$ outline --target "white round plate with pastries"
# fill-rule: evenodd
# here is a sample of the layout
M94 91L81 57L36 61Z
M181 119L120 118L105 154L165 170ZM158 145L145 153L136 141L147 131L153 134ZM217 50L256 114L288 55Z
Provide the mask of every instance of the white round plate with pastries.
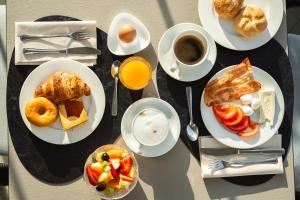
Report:
M250 38L246 38L240 35L235 31L234 26L233 20L224 19L217 14L214 8L213 0L199 0L198 9L200 20L204 28L214 39L220 45L230 49L243 51L244 50L249 50L257 48L263 45L273 38L280 26L283 16L283 4L282 0L244 0L244 6L248 5L252 6L257 6L261 8L264 12L268 23L267 28L263 32L256 36Z
M253 73L254 79L261 83L261 90L275 89L275 109L274 122L272 127L267 123L260 124L260 132L253 136L248 138L243 138L221 125L216 118L214 114L211 106L209 107L205 104L204 97L204 90L202 94L200 108L201 106L201 115L204 123L206 127L212 136L217 140L225 145L233 148L244 149L253 148L258 146L268 141L278 130L282 122L285 108L283 95L279 86L275 80L266 72L259 68L253 66ZM217 73L211 78L209 82L224 74L230 67L227 67ZM228 104L236 104L234 102Z
M99 79L91 69L84 65L76 61L68 59L56 59L42 64L33 70L28 76L23 84L20 94L19 103L20 112L24 122L31 132L40 139L49 143L61 145L71 144L79 141L90 135L96 128L102 119L105 107L105 95L103 87ZM28 121L25 112L26 103L34 98L36 89L43 84L47 82L56 72L62 72L74 75L78 77L90 87L90 96L82 96L82 100L84 108L87 114L87 121L67 130L63 129L59 114L55 122L48 126L41 126L43 127L36 126Z

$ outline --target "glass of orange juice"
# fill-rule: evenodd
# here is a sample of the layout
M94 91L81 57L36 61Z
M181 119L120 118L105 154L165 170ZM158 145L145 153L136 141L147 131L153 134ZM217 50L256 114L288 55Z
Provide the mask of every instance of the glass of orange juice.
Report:
M152 68L149 62L143 58L138 56L133 56L124 60L120 66L119 71L119 76L120 80L125 87L132 90L137 90L142 89L147 86L152 77Z

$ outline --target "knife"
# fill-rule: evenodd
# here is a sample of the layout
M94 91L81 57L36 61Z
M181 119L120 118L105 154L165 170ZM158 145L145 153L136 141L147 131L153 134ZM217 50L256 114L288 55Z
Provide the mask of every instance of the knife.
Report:
M98 49L90 47L76 47L72 48L56 49L45 49L27 48L23 48L23 53L25 54L29 54L46 53L56 53L73 54L94 54L101 55L101 51Z
M200 152L205 154L217 156L231 155L238 154L236 155L244 154L242 155L249 154L271 154L284 155L285 153L285 149L283 148L267 148L249 149L243 149L225 148L200 148Z

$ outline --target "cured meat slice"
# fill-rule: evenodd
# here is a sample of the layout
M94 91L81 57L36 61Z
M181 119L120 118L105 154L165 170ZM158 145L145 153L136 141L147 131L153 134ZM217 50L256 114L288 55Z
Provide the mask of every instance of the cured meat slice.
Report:
M209 82L205 88L204 93L204 100L207 106L210 106L215 103L229 102L231 101L238 100L242 95L252 93L257 91L261 88L261 84L253 79L252 66L248 58L245 58L240 64L236 65L225 72L225 74Z

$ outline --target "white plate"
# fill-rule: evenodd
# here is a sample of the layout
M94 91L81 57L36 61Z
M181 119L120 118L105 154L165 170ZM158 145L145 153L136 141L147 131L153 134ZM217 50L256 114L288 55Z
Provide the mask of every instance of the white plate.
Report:
M161 65L164 70L168 75L177 80L187 82L194 81L199 79L205 76L212 68L215 62L217 54L216 44L210 35L200 26L196 24L190 23L182 23L174 26L169 29L164 33L159 42L158 49L158 58ZM208 56L206 61L196 67L188 70L184 70L179 66L177 70L173 70L173 66L177 64L177 63L172 53L173 49L172 50L172 45L173 41L176 37L183 30L189 30L187 29L199 31L204 34L208 38L209 46L210 47Z
M19 103L20 112L24 122L31 132L40 139L53 144L65 145L77 142L85 138L93 132L101 121L105 107L105 95L103 87L99 79L91 69L84 65L76 61L68 59L56 59L42 64L33 70L28 76L23 84L20 94ZM30 123L27 119L25 113L25 106L27 101L34 98L34 93L36 88L43 83L57 71L61 71L74 74L80 77L84 82L88 84L91 90L91 95L88 97L83 97L84 106L88 113L88 121L80 125L79 125L68 131L64 131L61 125L59 116L57 120L53 125L44 127L38 127Z
M206 106L204 99L204 92L202 93L201 102L201 113L203 121L206 127L213 137L223 144L234 148L245 149L249 148L253 148L262 144L268 141L278 130L282 122L284 114L284 101L282 93L280 88L276 81L266 72L259 68L253 66L253 73L255 80L260 82L262 86L262 90L271 88L275 88L276 96L274 125L270 127L269 123L265 123L261 124L259 133L253 137L249 138L243 138L232 132L224 128L216 119L214 115L211 107ZM210 81L223 74L229 69L225 68L213 76Z
M150 44L150 35L148 30L144 24L138 19L132 15L127 13L119 13L113 20L111 24L108 32L107 43L109 49L113 54L118 55L128 55L136 53L143 50L144 49ZM122 45L118 35L118 31L120 27L125 24L129 24L132 25L136 28L137 34L137 40L131 44L125 45L127 46Z
M169 104L161 99L155 98L144 98L138 101L137 101L130 106L126 111L123 116L121 124L121 128L122 136L125 142L130 149L137 154L147 157L155 157L160 156L166 153L174 147L178 140L180 133L181 127L179 118L177 113L173 107ZM169 127L170 129L167 138L161 143L153 147L141 145L134 137L132 131L132 121L139 112L145 109L150 109L148 108L153 108L159 110L165 114L169 121Z
M269 41L275 35L279 28L283 17L283 5L282 0L245 0L243 5L255 5L260 7L265 13L267 19L268 25L265 31L256 37L248 39L241 36L236 33L233 26L233 20L226 20L218 16L218 15L214 10L213 4L213 0L199 0L198 9L199 14L201 23L205 29L209 32L216 42L221 45L230 49L237 50L247 50L254 49L263 45Z

